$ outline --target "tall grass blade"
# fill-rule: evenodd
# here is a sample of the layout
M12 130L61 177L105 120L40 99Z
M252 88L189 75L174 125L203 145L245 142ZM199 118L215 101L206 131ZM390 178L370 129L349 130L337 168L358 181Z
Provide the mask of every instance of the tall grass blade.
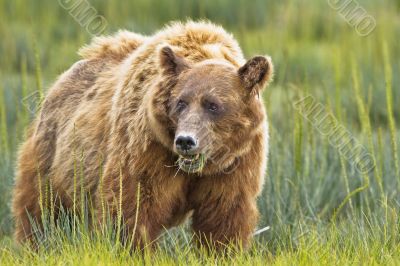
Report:
M352 64L352 71L353 87L356 99L360 120L363 130L367 135L369 146L369 151L376 163L375 150L373 140L371 124L368 112L365 105L361 92L359 78L358 67L354 58L353 57ZM373 169L374 176L379 187L380 194L382 201L385 197L384 191L382 178L376 166Z
M1 128L0 132L1 136L1 145L2 149L4 152L4 158L8 158L9 152L10 152L9 141L8 131L7 122L7 117L5 101L5 92L2 86L0 86L0 124Z
M392 72L389 54L388 44L385 42L383 46L383 55L385 71L386 96L387 114L391 138L391 142L393 157L393 162L395 169L395 176L397 177L398 187L400 191L400 176L399 163L398 152L397 141L396 126L394 117L393 106L393 102L392 79Z

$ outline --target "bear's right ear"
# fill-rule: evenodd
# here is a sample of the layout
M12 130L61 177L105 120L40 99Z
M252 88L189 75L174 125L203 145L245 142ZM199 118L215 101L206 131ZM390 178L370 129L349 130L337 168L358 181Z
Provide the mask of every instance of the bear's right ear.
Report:
M164 74L171 75L173 76L178 75L184 70L188 68L189 68L189 66L186 61L182 58L176 55L173 51L169 46L164 46L166 47L161 48L160 55L160 63L162 68L164 72Z
M245 88L249 91L259 93L271 80L273 73L273 67L270 56L255 56L246 62L238 71L239 76Z

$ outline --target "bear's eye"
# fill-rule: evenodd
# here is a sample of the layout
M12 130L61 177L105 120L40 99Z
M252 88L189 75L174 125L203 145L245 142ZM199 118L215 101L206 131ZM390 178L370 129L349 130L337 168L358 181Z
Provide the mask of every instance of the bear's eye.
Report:
M211 102L206 102L205 106L207 109L209 111L213 113L217 113L219 111L219 107L218 104Z
M184 110L187 106L187 103L185 101L181 100L179 100L176 107L177 111L180 112Z

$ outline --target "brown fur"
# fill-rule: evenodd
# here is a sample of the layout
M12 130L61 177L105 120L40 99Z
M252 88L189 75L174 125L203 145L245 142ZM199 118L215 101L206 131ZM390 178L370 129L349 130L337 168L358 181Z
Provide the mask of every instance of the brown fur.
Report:
M63 74L48 92L40 113L33 123L31 132L20 150L12 208L16 223L15 237L19 241L32 239L32 227L29 221L29 215L40 224L41 210L39 205L40 193L49 183L52 187L56 200L46 203L69 210L80 204L80 187L76 187L74 180L82 181L85 193L94 203L101 223L105 209L116 222L120 204L124 223L130 236L135 235L135 244L141 246L156 239L162 229L179 224L192 212L192 228L201 241L210 241L218 246L230 242L247 246L257 223L258 213L255 200L262 188L266 162L267 138L266 115L262 101L252 92L261 90L271 77L272 65L268 57L255 57L246 63L237 42L221 28L209 23L188 22L171 24L150 38L127 32L120 32L116 37L100 37L80 52L84 58ZM174 137L177 131L191 128L200 124L207 134L199 138L202 143L211 144L209 158L203 172L191 174L178 170L175 164L178 156L174 148ZM204 96L219 101L223 107L221 114L211 116L201 108ZM189 94L190 108L185 115L174 112L177 99ZM82 165L82 173L76 174L77 165ZM229 151L222 153L215 143ZM193 121L187 119L189 114L199 120Z

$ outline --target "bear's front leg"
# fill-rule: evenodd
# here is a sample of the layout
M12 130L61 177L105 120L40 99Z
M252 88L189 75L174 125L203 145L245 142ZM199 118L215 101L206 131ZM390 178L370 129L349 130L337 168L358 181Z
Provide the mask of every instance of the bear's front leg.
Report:
M99 186L96 202L98 213L98 219L101 225L108 222L107 217L111 218L111 221L114 225L115 229L120 229L119 235L121 240L124 245L132 244L132 249L142 249L152 244L163 228L162 217L158 208L149 190L148 184L139 181L140 176L131 174L123 169L120 171L111 165L105 172L104 183Z
M197 236L200 243L208 247L214 248L217 250L222 250L229 246L248 248L251 239L258 220L258 211L256 207L256 201L255 197L246 192L239 189L233 191L228 187L215 187L209 187L208 191L200 187L200 192L194 193L196 196L194 208L192 227Z

